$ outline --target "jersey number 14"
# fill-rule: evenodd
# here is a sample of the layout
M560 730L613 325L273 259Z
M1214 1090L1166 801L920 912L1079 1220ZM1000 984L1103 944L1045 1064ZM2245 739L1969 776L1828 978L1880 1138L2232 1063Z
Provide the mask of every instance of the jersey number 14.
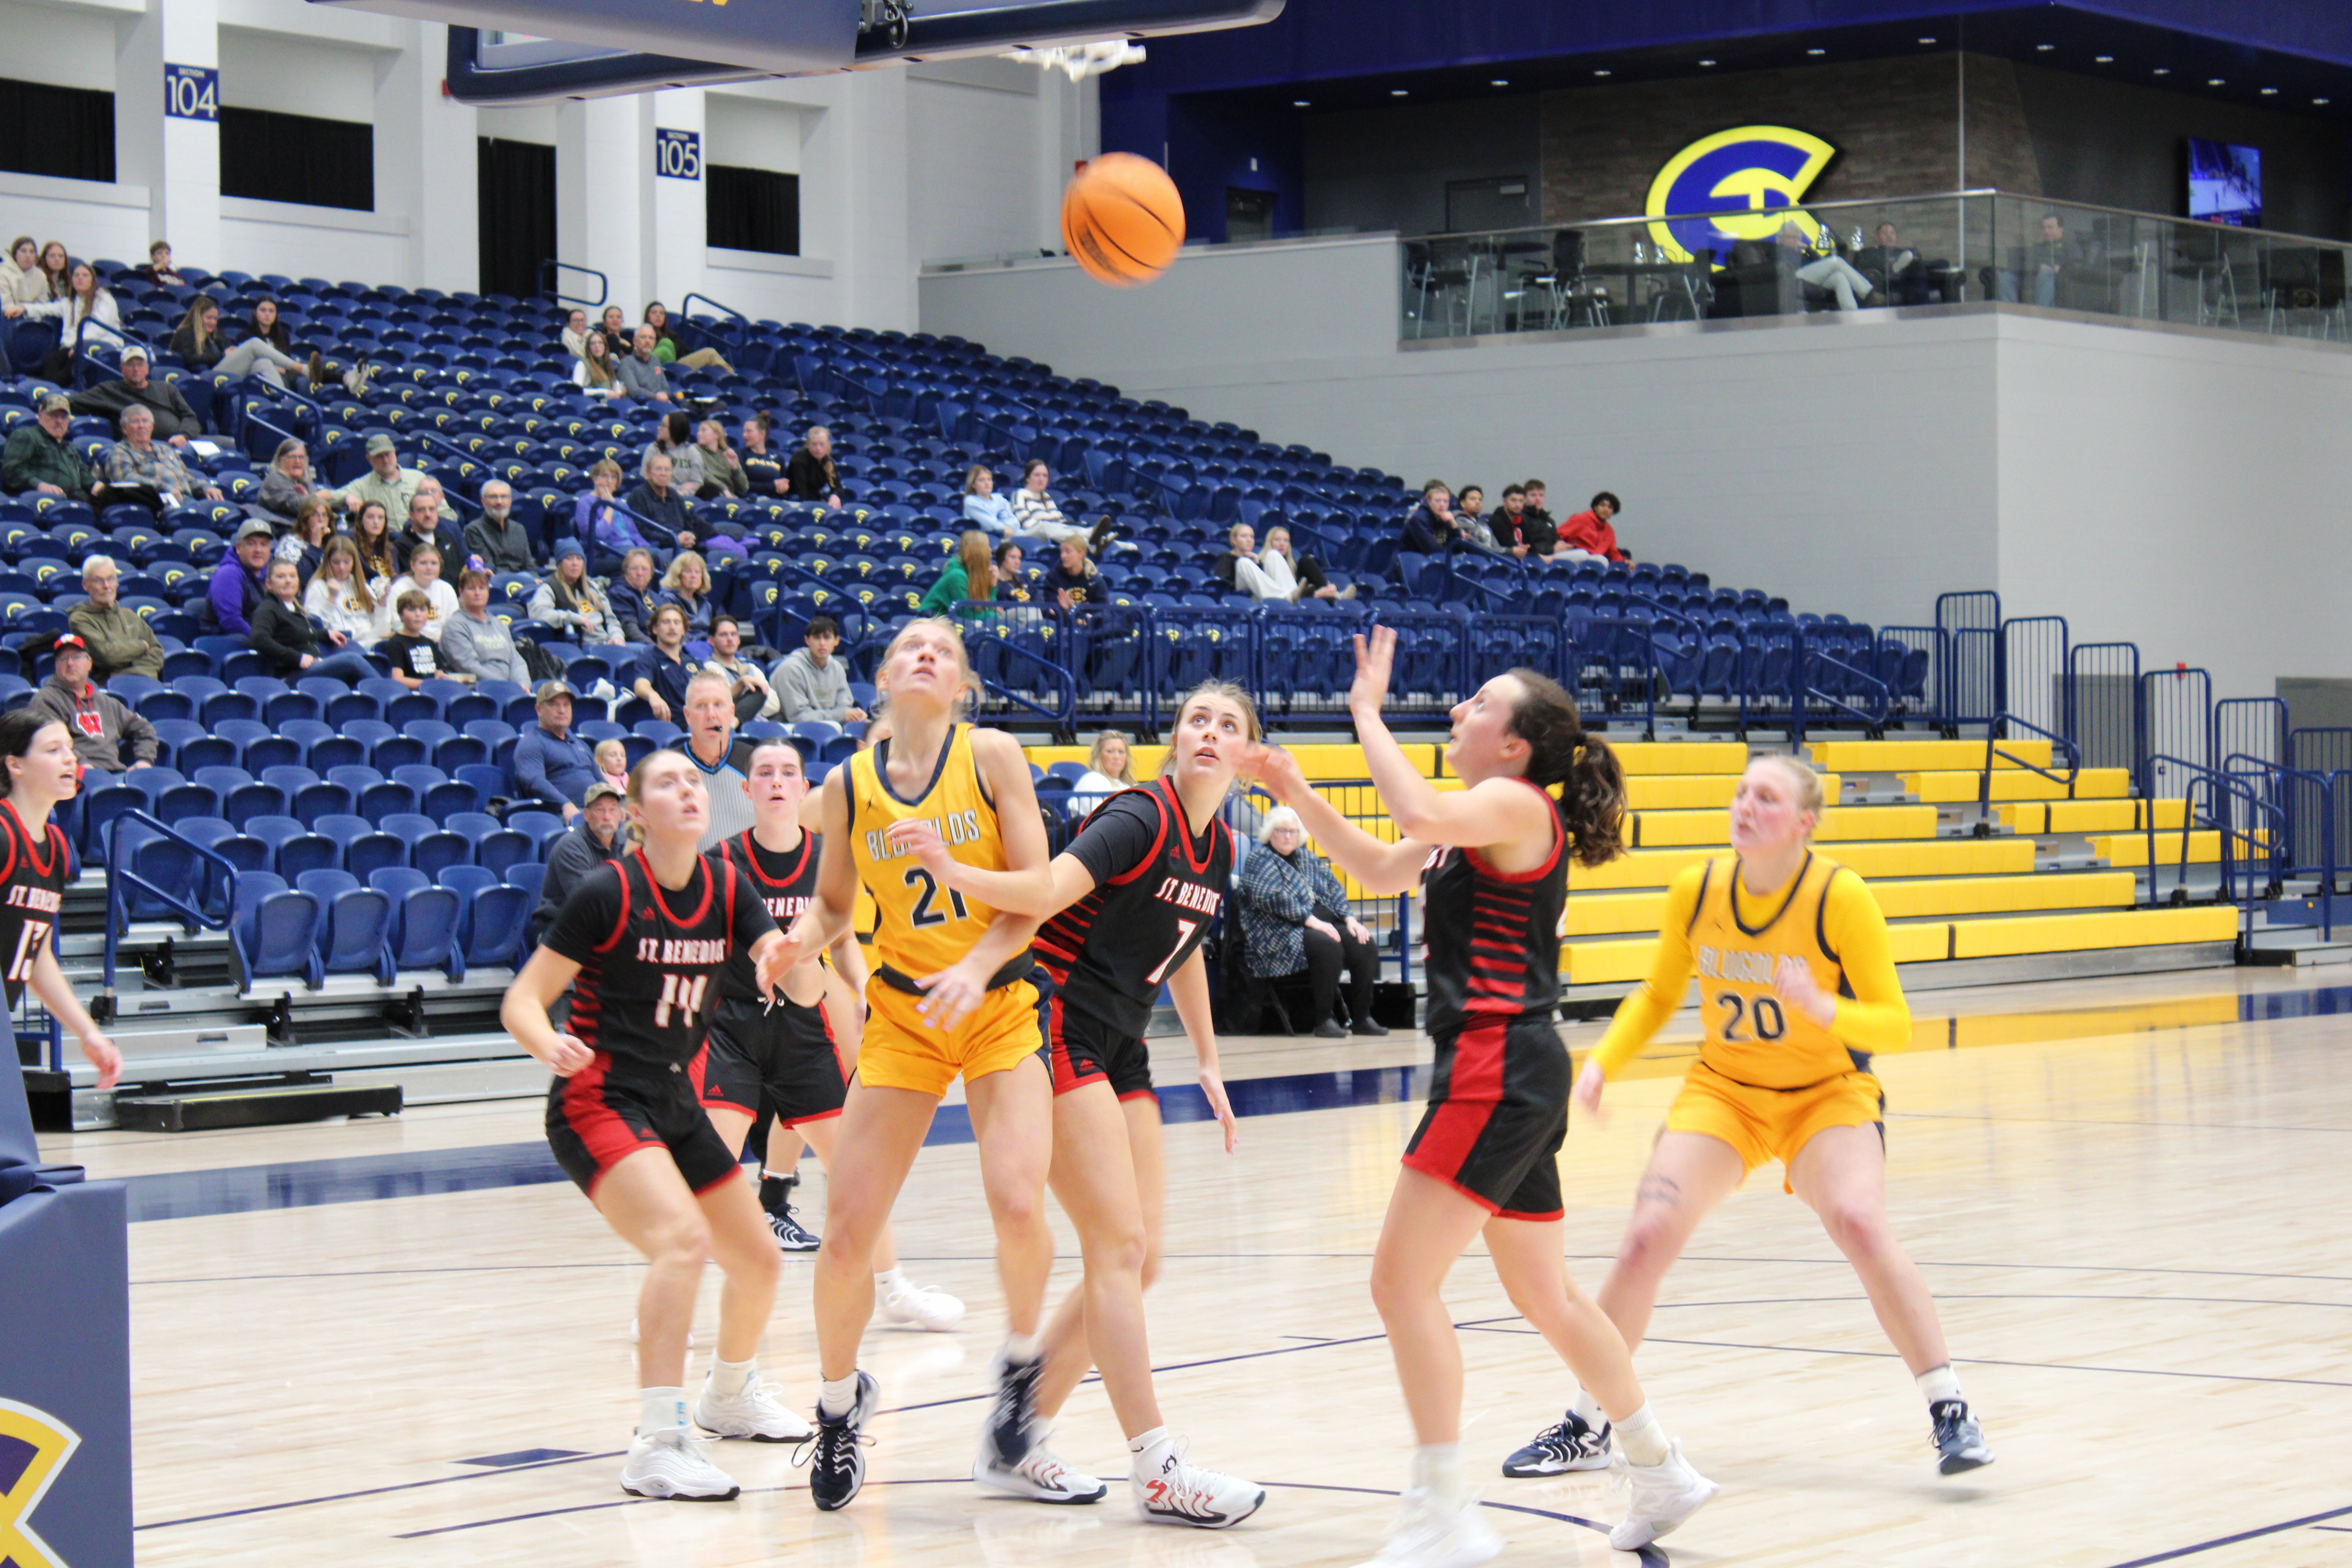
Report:
M710 980L708 974L690 976L666 973L662 977L662 994L656 1010L655 1024L657 1028L669 1028L673 1022L673 1008L681 1016L677 1021L682 1026L699 1016Z

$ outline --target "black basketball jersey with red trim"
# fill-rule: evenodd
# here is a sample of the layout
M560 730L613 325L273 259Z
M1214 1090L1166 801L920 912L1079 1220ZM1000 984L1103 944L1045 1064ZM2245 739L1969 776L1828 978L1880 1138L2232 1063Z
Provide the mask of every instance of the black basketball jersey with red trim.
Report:
M1423 905L1427 988L1425 1027L1434 1036L1482 1018L1549 1018L1559 1000L1558 930L1567 889L1566 831L1552 797L1529 782L1544 797L1552 819L1553 848L1542 865L1515 876L1497 872L1474 849L1445 847L1433 852L1423 870Z
M1068 849L1096 876L1096 889L1047 921L1033 942L1038 959L1054 979L1060 1005L1088 1014L1129 1037L1141 1037L1163 981L1196 950L1219 915L1234 858L1230 831L1221 818L1210 821L1204 843L1194 839L1171 781L1114 795L1090 815Z
M17 1005L37 960L53 940L69 862L65 835L52 820L37 840L10 805L0 801L0 960L5 960L5 996L11 1010Z
M697 856L693 878L683 890L665 890L656 881L644 851L640 848L591 872L571 894L546 937L545 946L582 965L575 982L568 1030L590 1048L611 1056L618 1068L681 1069L704 1049L708 1023L729 960L775 925L739 870Z
M759 845L749 828L715 845L706 857L716 864L740 872L779 929L788 928L814 898L821 852L821 836L803 830L800 845L791 852L774 853ZM746 951L731 954L726 968L719 1007L728 1014L759 1014L766 1005L758 990L755 965Z

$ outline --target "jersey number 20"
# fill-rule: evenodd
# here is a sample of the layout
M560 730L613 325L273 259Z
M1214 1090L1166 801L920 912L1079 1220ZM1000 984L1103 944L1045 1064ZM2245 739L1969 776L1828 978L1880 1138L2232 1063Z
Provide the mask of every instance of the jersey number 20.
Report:
M1777 997L1766 995L1755 998L1752 1006L1752 1021L1756 1040L1778 1041L1785 1034L1785 1014ZM1743 1043L1747 1037L1740 1033L1744 1016L1750 1013L1748 1002L1738 992L1719 993L1715 1001L1727 1011L1722 1036L1724 1043Z

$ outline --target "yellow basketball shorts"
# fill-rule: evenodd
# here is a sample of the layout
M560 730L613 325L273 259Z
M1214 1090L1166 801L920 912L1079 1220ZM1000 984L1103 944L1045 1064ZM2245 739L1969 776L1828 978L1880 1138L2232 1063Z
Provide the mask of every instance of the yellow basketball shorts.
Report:
M1702 1133L1727 1143L1739 1154L1747 1172L1775 1160L1786 1166L1816 1133L1835 1126L1876 1126L1883 1131L1885 1096L1874 1073L1853 1071L1800 1089L1780 1090L1751 1086L1729 1079L1701 1062L1693 1066L1667 1114L1666 1131Z
M904 1089L940 1097L961 1073L966 1082L1015 1067L1026 1057L1043 1057L1045 1047L1041 992L1028 979L1017 980L986 993L977 1008L952 1031L939 1028L915 1011L921 998L890 985L877 975L867 985L868 1015L856 1064L856 1079L870 1087Z

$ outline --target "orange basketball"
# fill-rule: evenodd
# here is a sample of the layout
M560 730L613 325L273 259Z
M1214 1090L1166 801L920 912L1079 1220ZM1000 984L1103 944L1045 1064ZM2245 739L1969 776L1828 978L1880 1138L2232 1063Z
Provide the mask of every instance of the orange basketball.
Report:
M1067 250L1086 272L1101 282L1120 287L1137 286L1154 279L1171 263L1182 245L1185 228L1182 204L1174 183L1158 163L1133 154L1110 152L1095 159L1067 184L1062 209L1062 232Z

